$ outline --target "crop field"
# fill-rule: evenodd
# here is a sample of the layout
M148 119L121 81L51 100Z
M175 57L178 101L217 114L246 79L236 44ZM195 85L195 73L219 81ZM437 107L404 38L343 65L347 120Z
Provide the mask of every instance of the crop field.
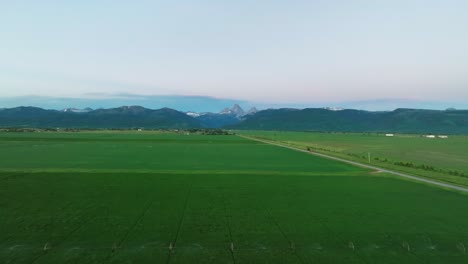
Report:
M468 263L468 195L375 172L319 157L234 136L187 135L183 133L127 132L51 133L0 133L0 263L326 263Z
M390 137L380 134L334 133L292 132L266 131L240 131L239 133L269 140L277 141L304 149L308 148L314 151L368 164L368 155L371 154L371 163L374 165L414 174L460 185L468 186L468 136L450 136L446 139L435 138L435 139L426 138L421 135L397 135Z

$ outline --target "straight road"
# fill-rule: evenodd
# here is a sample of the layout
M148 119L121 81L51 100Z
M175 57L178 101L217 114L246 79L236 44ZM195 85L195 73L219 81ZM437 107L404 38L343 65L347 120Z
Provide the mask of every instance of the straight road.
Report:
M313 155L346 163L351 164L357 166L395 175L413 180L430 184L450 189L468 193L468 188L455 185L449 183L445 183L437 181L416 176L394 171L374 166L353 161L348 160L319 153L315 152L312 152L294 147L288 146L277 142L259 139L247 136L238 135L243 138L260 142L267 144L273 145L290 149L298 151L307 153Z

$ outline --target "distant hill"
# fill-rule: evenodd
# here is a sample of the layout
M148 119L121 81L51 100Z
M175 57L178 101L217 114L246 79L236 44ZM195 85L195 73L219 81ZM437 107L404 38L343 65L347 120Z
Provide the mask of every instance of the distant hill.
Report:
M56 97L44 96L30 96L8 97L0 97L0 107L11 108L23 105L38 107L45 109L50 109L59 110L69 108L83 108L90 107L94 109L101 108L115 108L124 105L138 105L146 108L157 109L167 107L180 111L211 112L217 112L227 106L236 104L245 105L249 105L249 103L241 100L217 98L206 96L188 96L166 95L149 95L127 94L88 94L81 98Z
M273 109L261 111L248 117L237 125L229 126L229 128L238 129L265 130L317 131L356 132L383 132L406 133L430 133L453 134L468 134L468 110L444 110L446 111L434 110L400 109L392 111L373 112L358 110L340 110L340 111L316 108L312 108L300 110L296 109L287 109Z
M116 108L92 110L88 109L81 111L75 109L71 111L68 109L62 111L54 110L49 110L33 107L19 107L0 110L0 127L26 127L49 128L131 128L139 127L150 128L196 128L201 127L201 122L181 112L168 108L153 110L137 106L124 106Z
M218 128L264 130L317 131L344 132L373 132L441 134L468 134L468 110L431 110L399 109L392 111L373 112L360 110L344 110L337 108L323 109L325 108L292 109L286 108L265 110L257 112L253 109L245 113L240 107L227 108L220 113L197 113L193 112L185 113L168 108L154 110L138 106L123 106L118 108L102 109L80 109L68 108L61 111L55 110L49 110L33 107L20 107L5 109L0 109L0 127L39 128L149 128L175 129L198 128Z
M125 106L114 108L94 110L90 108L81 109L73 108L68 108L61 110L47 110L35 107L18 107L6 109L0 109L0 127L27 127L50 128L134 128L138 127L149 128L218 128L239 123L246 116L254 114L257 109L253 108L246 112L238 105L236 104L231 108L226 108L219 113L202 113L190 112L184 113L168 108L153 110L139 106Z

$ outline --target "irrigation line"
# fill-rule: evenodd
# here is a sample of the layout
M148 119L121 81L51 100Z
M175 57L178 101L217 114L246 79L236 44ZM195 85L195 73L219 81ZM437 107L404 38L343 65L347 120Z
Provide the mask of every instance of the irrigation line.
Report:
M182 227L188 205L189 198L191 194L193 186L193 184L192 182L187 193L181 217L179 221L178 227L176 233L172 246L173 247L175 247L178 239L181 228ZM170 250L168 256L166 263L170 263L171 259L172 252Z
M12 173L8 174L1 178L0 177L0 181L6 181L13 178L25 176L31 173L29 173L29 172L27 173ZM20 211L19 209L25 206L26 203L23 203L21 204L12 211L16 212ZM2 243L5 242L6 242L12 237L14 237L11 234L10 236L6 238L2 238ZM19 224L18 222L15 224ZM6 198L5 200L7 200Z
M4 176L0 178L0 180L5 180L9 178L11 176L16 174L14 173L12 174L11 172L10 174L4 175L2 175Z
M149 210L153 203L153 199L151 199L144 208L141 213L136 219L132 225L127 231L124 235L108 255L103 261L103 262L107 262L118 253L117 249L121 248L121 247L131 233L141 221Z
M15 237L14 234L10 234L8 237L4 237L0 242L0 244L7 243L10 239ZM15 224L18 226L25 222L24 216L22 220L18 220L18 216L19 215L15 214ZM21 211L20 209L25 206L25 203L23 203L13 209L12 211L16 213ZM5 200L7 200L6 198Z
M406 249L406 254L408 254L413 257L419 262L424 264L428 262L421 257L414 253L413 251L409 250L409 251L400 243L395 239L388 233L385 232L384 234L390 239L390 242L399 248L403 249L402 250ZM409 244L408 245L409 247Z
M31 262L31 264L35 263L38 260L43 256L47 254L49 250L45 250L39 254L35 257L33 259ZM69 202L67 202L66 204L58 209L58 212L64 212L66 208L71 207L69 206L73 203ZM55 213L52 217L52 221L51 225L53 225L53 221L54 223L56 217L60 215L60 213ZM50 235L48 240L47 238L46 244L47 244L51 237ZM58 242L61 243L62 241ZM73 231L74 230L70 231L73 232ZM68 237L67 234L66 237Z
M58 247L66 241L74 234L77 232L88 223L92 221L97 218L97 215L95 215L85 220L75 228L68 233L60 240L56 243L55 243L53 248ZM47 254L52 250L47 250L43 252L43 253L39 255L31 262L32 264ZM64 206L58 210L62 211L66 208L71 207L69 206L73 203L69 202ZM92 201L89 201L88 206L83 210L87 210L95 207L92 205ZM57 214L53 217L55 218L58 214Z
M31 263L34 263L47 254L51 251L63 244L66 241L74 234L84 227L86 224L92 221L97 218L97 214L93 216L86 219L80 224L69 232L61 239L55 243L51 244L54 246L52 248L48 250L44 250L44 252L40 254L33 259ZM63 206L59 209L57 209L61 212L62 212L67 208L71 206L72 204L73 203L69 202ZM85 211L89 209L95 207L90 203L93 201L90 201L87 207L82 210ZM55 214L53 218L54 219L61 214ZM22 175L26 175L31 173L24 173L26 174L20 174ZM18 207L19 208L20 208L24 206L24 204ZM46 241L46 246L48 243L48 241ZM78 260L74 262L76 263Z
M86 223L88 223L92 221L95 217L93 217L79 225L68 233L69 234L65 235L63 239L58 242L54 244L53 243L54 247L57 247L64 243L66 241L74 234L84 227ZM39 259L47 254L50 250L46 250L43 254L37 256L31 263L31 264L36 263Z
M53 244L55 248L59 246L69 239L72 235L80 230L85 224L90 222L96 218L98 216L94 216L84 221L75 228L73 229L68 233L60 240L57 243ZM39 259L48 254L51 250L44 250L44 252L33 259L34 260L30 263L32 264L36 263ZM67 203L68 204L64 206L60 209L61 211L63 210L71 205L71 203ZM90 205L86 208L88 209L93 207L94 206ZM46 244L48 243L47 241Z
M11 179L17 178L19 177L23 177L31 173L28 172L26 173L17 173L9 174L4 177L3 176L0 180L5 181Z
M324 220L320 218L315 218L331 235L339 239L345 246L348 241L345 238L337 232L332 229L332 228L328 226ZM363 262L366 264L369 264L369 261L368 261L355 250L353 249L354 254ZM354 249L354 244L353 247Z
M350 164L356 166L379 171L390 174L417 181L426 183L453 190L464 192L468 192L468 188L459 186L453 184L441 182L412 175L390 170L375 166L365 164L336 157L320 153L315 152L311 152L306 150L295 147L289 146L279 143L271 141L256 138L247 136L239 135L239 137L276 146L277 146L294 150L325 158Z
M284 237L290 244L291 246L291 250L293 250L294 255L295 255L301 264L302 264L306 263L304 261L300 256L295 248L295 245L293 248L293 242L288 236L279 223L273 215L272 215L270 210L267 210L268 217L270 218L280 232Z
M231 242L231 246L230 250L233 263L234 264L236 264L236 261L234 253L234 249L233 247L234 243L232 233L232 231L229 219L230 217L229 211L227 208L226 201L225 197L223 193L221 193L221 198L223 203L225 219L226 224L228 229L230 242Z
M119 242L117 245L117 248L120 248L126 240L131 232L132 232L141 221L147 213L152 205L153 204L153 200L151 200L146 206L140 215L133 224L127 231L123 237Z
M57 210L58 212L62 212L73 203L69 202ZM4 239L1 243L7 243L10 238L14 238L13 234L12 236L11 234L10 236ZM25 204L24 203L14 209L15 212L20 211L19 209L23 207L24 207ZM54 220L54 219L60 214L56 213L52 218L52 225ZM21 221L16 221L16 224L19 225L25 221L24 219ZM40 253L39 256L41 255Z

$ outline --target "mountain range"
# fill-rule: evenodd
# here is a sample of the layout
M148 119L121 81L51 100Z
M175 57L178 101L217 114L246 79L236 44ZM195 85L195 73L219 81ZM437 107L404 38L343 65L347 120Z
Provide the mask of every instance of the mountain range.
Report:
M456 134L468 134L468 110L457 110L453 109L441 110L399 109L392 111L369 111L346 109L335 109L314 108L302 109L285 109L273 109L261 111L256 114L251 116L238 124L230 127L237 129L260 130L280 130L338 132L383 132L406 133L433 133Z
M0 97L0 107L10 108L20 106L32 106L47 109L52 109L59 110L67 108L73 108L82 109L89 107L94 109L103 108L115 108L125 105L138 105L147 108L156 109L166 107L179 110L179 111L209 112L215 113L227 106L237 104L247 107L255 106L259 109L280 108L318 108L326 106L337 106L348 109L358 109L372 111L391 111L400 108L430 109L441 110L453 107L459 109L466 109L468 105L466 99L460 98L459 101L434 101L394 98L353 101L331 102L322 101L318 102L313 100L313 98L303 98L308 102L284 103L266 102L224 98L219 98L207 96L171 95L144 95L123 93L115 94L93 93L91 94L86 94L76 97L66 97L36 96L32 95L28 96Z
M393 111L370 111L336 108L316 108L296 109L292 108L270 109L258 111L254 108L245 111L237 103L233 107L224 109L218 113L204 112L182 112L169 108L163 108L154 110L138 106L127 106L105 109L86 109L68 108L61 110L47 110L35 107L20 107L0 109L0 127L43 128L139 128L157 129L219 128L234 129L265 130L356 132L422 133L459 134L468 134L468 110L457 110L453 109L443 110L397 109Z
M0 127L23 127L54 128L134 128L138 127L151 128L220 128L229 125L234 125L244 120L246 116L256 113L256 109L253 108L246 112L236 103L232 108L226 108L218 113L204 112L200 113L192 112L182 112L167 108L163 108L155 110L150 109L139 106L124 106L115 108L103 109L96 109L86 108L82 109L74 108L66 108L62 110L47 110L35 107L20 107L0 109Z
M124 106L122 107L108 109L86 110L66 109L61 111L55 110L49 110L33 107L20 107L0 110L0 127L6 127L60 128L133 128L137 127L154 128L185 128L200 127L200 122L184 113L168 108L153 110L137 106Z
M32 106L47 109L61 110L67 108L85 109L89 107L94 109L103 108L117 108L124 105L138 105L146 108L157 109L166 107L186 112L188 111L203 112L217 112L227 106L237 104L245 106L251 104L242 100L219 98L207 96L191 96L169 95L149 95L127 94L106 94L96 93L94 94L86 94L78 98L69 97L33 96L0 97L0 107L12 108L19 106Z

